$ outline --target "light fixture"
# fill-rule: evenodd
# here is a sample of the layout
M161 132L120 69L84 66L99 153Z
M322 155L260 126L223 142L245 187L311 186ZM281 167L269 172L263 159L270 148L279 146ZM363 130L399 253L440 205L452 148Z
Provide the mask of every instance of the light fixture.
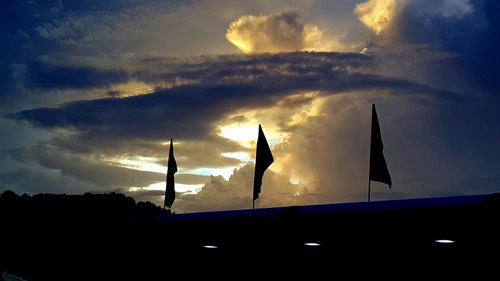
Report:
M308 242L304 243L305 246L312 247L317 247L321 245L321 244L313 242Z
M205 245L202 247L209 249L216 249L219 247L215 245Z
M451 244L456 242L454 240L444 239L439 239L434 241L437 243L444 244Z

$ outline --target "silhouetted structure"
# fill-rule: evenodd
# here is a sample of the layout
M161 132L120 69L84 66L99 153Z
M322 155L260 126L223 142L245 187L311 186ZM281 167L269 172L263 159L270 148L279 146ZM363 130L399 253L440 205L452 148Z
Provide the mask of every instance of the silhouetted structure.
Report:
M368 195L368 201L370 201L370 181L376 181L388 184L390 189L392 185L392 181L383 152L383 148L384 148L381 135L379 123L374 103L372 107L371 139L370 146L370 159L369 172Z
M33 210L28 216L20 217L5 208L5 203L22 200L22 196L14 196L8 193L0 199L0 220L1 232L0 271L7 271L28 281L45 280L167 280L175 273L185 278L193 277L213 278L245 276L255 278L270 274L283 278L305 276L311 280L334 276L378 275L403 277L400 273L427 277L444 272L447 277L462 270L473 270L474 274L488 270L488 262L496 263L499 248L500 195L484 195L337 204L169 215L159 207L157 215L146 219L127 210L133 206L126 197L114 194L108 201L107 196L79 196L82 200L117 202L125 200L123 211L133 215L95 215L89 220L75 220L70 213L71 204L57 204L64 207L53 214L67 213L64 220L52 221L50 215L38 215L43 208L24 206ZM74 204L73 197L40 195L46 203L56 202L55 198L65 198ZM27 199L34 204L39 195Z
M164 202L164 206L171 208L172 205L175 199L175 180L174 175L177 171L177 164L174 156L173 147L173 140L171 139L170 143L169 154L168 163L168 167L166 179L166 188Z
M259 125L259 130L256 148L256 158L254 178L253 195L253 208L256 199L258 198L261 191L262 179L265 171L274 161L271 151L260 124Z

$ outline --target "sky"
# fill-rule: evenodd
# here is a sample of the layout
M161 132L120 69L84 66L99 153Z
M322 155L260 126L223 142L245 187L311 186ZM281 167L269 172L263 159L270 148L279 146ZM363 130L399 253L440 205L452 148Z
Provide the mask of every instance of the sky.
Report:
M258 208L268 207L365 201L367 196L371 105L376 104L385 148L384 152L393 181L392 190L383 184L372 183L372 200L400 199L492 193L500 191L500 70L500 2L493 0L340 0L266 1L221 0L151 1L142 0L79 1L3 0L0 6L0 127L0 191L9 189L19 193L64 193L69 194L121 192L142 201L148 200L162 206L170 137L173 141L177 163L175 209L177 213L251 208L256 137L261 123L276 160L265 173Z

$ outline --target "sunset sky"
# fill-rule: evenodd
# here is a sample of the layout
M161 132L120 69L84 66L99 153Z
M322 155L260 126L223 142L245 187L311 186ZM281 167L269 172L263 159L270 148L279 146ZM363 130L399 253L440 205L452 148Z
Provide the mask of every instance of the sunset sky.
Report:
M0 3L0 191L10 189L18 193L48 193L122 192L139 200L148 200L163 206L169 140L173 138L177 163L175 212L185 212L250 208L252 204L253 167L258 124L262 125L272 149L275 161L265 175L257 207L364 201L367 197L371 104L376 103L385 147L384 151L393 182L392 190L383 184L372 183L372 200L490 193L500 191L500 6L497 0L305 0L301 1L263 0L147 1L143 0L103 1L67 1L13 0Z

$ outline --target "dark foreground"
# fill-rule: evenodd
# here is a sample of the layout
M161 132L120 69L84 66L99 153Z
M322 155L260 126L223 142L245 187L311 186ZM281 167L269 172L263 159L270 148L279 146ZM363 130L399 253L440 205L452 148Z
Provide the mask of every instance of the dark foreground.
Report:
M290 277L312 279L357 279L362 276L384 276L395 275L403 280L421 277L432 280L438 275L456 276L465 272L478 276L486 274L494 280L498 278L499 254L500 194L471 196L311 206L175 215L155 210L147 212L130 212L125 216L113 214L71 217L59 209L32 211L28 214L7 213L4 207L1 216L1 245L0 268L27 280L163 280L198 277L210 280L214 277L239 280L251 278L266 280L271 276L286 279ZM455 241L448 244L436 243L440 238ZM305 246L309 242L320 246ZM348 278L336 278L347 274ZM211 245L218 248L204 248Z

